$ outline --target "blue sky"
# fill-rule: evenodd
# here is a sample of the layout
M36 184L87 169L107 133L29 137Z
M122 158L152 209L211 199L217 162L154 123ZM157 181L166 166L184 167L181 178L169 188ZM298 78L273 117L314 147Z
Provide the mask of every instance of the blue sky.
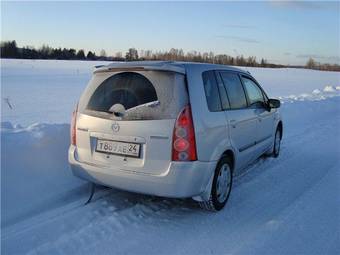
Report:
M1 40L16 40L19 46L29 45L39 47L43 44L47 44L53 47L63 47L90 50L94 50L98 55L102 48L110 55L120 51L125 53L130 46L138 49L165 50L172 48L181 48L185 51L194 50L204 52L225 53L233 56L238 55L262 57L267 59L271 62L287 64L304 64L310 56L321 62L340 63L340 33L339 28L340 16L340 2L277 2L268 2L1 2Z

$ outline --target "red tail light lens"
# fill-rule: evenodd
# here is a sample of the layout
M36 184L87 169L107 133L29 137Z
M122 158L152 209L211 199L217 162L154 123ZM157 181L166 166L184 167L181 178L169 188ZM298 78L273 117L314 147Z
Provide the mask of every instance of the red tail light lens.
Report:
M78 104L77 104L74 111L73 111L71 123L71 133L70 131L71 135L71 143L72 145L76 145L76 122L77 118Z
M172 161L193 161L197 160L196 147L195 136L192 116L191 109L190 105L187 105L181 112L178 117L175 125L173 134L172 151Z

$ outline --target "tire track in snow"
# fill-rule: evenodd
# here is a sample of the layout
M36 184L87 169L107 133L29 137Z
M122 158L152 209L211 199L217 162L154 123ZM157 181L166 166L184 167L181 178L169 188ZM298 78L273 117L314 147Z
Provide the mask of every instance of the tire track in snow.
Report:
M120 194L108 195L99 200L88 209L92 210L96 217L100 219L96 221L96 228L100 231L91 234L96 236L95 242L89 246L94 247L104 239L112 236L113 231L116 236L122 235L123 226L138 230L138 225L142 225L147 223L149 218L155 219L155 215L163 209L166 210L165 215L169 216L170 211L177 211L176 205L170 200L165 200L167 203L157 198L149 197L121 192ZM239 177L234 188L233 193L240 189L242 194L248 183L253 185L269 178L268 175L269 171L284 170L284 165L291 166L300 159L302 153L297 153L299 149L289 150L292 148L299 148L309 140L314 137L313 128L308 128L309 132L305 132L302 139L297 139L293 136L287 139L286 143L291 145L288 147L284 146L281 157L278 159L282 162L278 164L277 160L272 159L266 160L261 159L256 163L248 168L245 174ZM60 249L65 243L72 243L72 246L66 245L64 252L75 252L74 248L79 249L79 244L72 239L79 240L86 240L86 234L94 229L92 223L67 236L67 239L62 238L55 241L53 249L49 243L41 246L33 252L42 252L42 253L56 249ZM314 176L307 186L301 188L300 195L295 194L295 197L291 197L272 212L270 218L275 218L276 213L280 214L281 208L284 208L292 204L319 180L320 176ZM252 219L259 213L256 211L252 211L240 221L240 225L246 226L246 221L251 226ZM247 207L246 204L249 204L251 197L248 197L243 203L238 202L237 207ZM235 230L229 228L230 233L240 233L240 228L234 224ZM288 186L284 180L276 181L280 188L283 186ZM266 201L271 200L272 194L263 196L262 200ZM126 199L125 195L131 195L132 200ZM245 236L250 227L245 227ZM318 143L324 139L320 136ZM271 175L276 176L277 172L273 172ZM289 178L297 178L294 174ZM271 187L272 192L275 191L275 187ZM328 131L325 127L323 131ZM85 247L89 248L88 243ZM320 126L319 123L314 126ZM179 223L177 227L182 226ZM123 198L123 206L121 204ZM228 205L232 207L236 205ZM174 221L174 217L170 220ZM256 199L251 200L256 202Z
M83 220L87 220L89 222L83 225L75 224L71 232L63 235L57 235L54 240L49 239L48 242L44 242L28 254L43 254L60 251L64 254L71 254L76 252L87 253L88 249L112 236L112 232L116 235L124 235L124 231L127 226L131 230L135 229L137 232L140 225L154 221L156 216L161 216L163 211L166 215L172 219L170 211L181 211L181 207L185 202L181 200L166 200L159 198L133 194L125 192L119 194L115 193L114 196L110 194L83 208L77 210L81 211ZM72 212L72 214L78 215L81 212ZM73 217L67 214L68 221ZM83 246L87 247L82 251Z

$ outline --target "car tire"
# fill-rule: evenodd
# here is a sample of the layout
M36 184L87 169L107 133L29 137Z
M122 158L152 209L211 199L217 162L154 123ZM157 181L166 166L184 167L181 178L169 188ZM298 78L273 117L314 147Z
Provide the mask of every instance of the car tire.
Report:
M274 140L274 144L272 154L273 157L276 158L278 157L280 153L281 143L281 129L279 128L278 127L275 133Z
M232 162L229 157L223 157L218 163L215 170L210 196L208 200L206 201L199 202L201 208L211 211L220 211L224 207L227 202L231 192L233 176L232 171Z

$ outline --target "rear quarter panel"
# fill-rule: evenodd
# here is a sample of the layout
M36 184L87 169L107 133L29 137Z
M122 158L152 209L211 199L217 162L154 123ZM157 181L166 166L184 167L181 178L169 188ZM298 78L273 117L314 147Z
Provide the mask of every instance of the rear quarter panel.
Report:
M204 71L213 70L200 65L194 65L187 68L187 80L190 100L194 124L198 160L203 161L215 161L219 160L222 154L228 149L230 149L234 151L230 143L229 137L229 133L224 112L209 112L204 89L202 74Z

